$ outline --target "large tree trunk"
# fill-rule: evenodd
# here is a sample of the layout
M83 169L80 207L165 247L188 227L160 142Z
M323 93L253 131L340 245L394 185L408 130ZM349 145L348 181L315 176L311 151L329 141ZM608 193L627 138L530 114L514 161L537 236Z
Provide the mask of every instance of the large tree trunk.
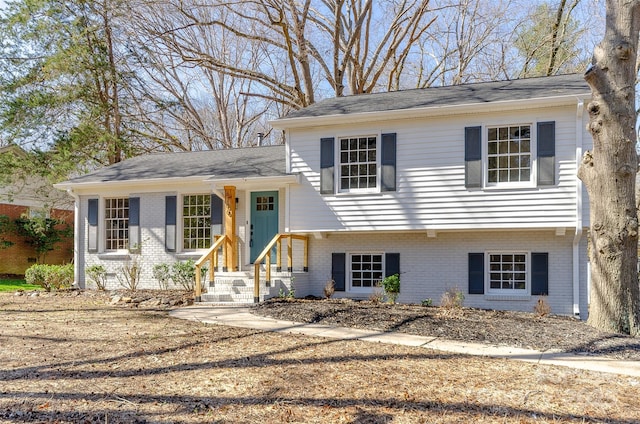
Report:
M638 166L635 125L636 121L635 102L636 59L640 26L640 1L607 0L606 30L604 39L594 50L592 66L584 76L592 91L593 97L587 108L590 116L589 129L593 138L593 151L585 153L578 175L584 182L590 197L590 211L591 229L590 233L591 293L588 323L599 329L640 335L640 291L637 272L638 222L635 198L635 179Z

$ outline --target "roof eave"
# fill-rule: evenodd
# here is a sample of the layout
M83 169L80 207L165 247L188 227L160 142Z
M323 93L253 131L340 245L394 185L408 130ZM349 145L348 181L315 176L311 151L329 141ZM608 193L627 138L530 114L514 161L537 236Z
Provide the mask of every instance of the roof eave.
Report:
M236 185L258 183L256 182L276 185L281 184L292 184L299 183L300 179L299 174L286 174L288 175L274 176L239 177L235 178L220 178L213 176L207 179L206 182L210 183L214 183L218 185Z
M480 107L483 112L492 111L523 109L528 109L543 106L549 107L575 104L579 100L583 100L592 96L590 91L568 95L499 101L489 101L481 103L472 103L452 105L441 105L426 107L355 113L293 118L281 118L268 122L275 128L280 130L316 126L331 125L396 119L405 119L418 117L473 113L477 113Z
M83 190L108 187L111 188L116 188L143 184L146 185L154 185L178 183L183 184L197 182L203 183L212 176L209 175L203 175L203 176L160 178L139 179L121 180L114 180L80 182L66 181L54 184L53 186L57 189L62 190Z

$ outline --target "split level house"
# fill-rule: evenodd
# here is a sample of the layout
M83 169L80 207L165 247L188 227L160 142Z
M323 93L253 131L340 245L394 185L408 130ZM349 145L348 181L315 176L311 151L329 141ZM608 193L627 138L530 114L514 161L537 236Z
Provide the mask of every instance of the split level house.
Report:
M214 151L156 154L138 157L56 185L70 193L76 200L75 259L77 283L83 287L91 286L84 270L88 265L101 264L107 267L110 287L115 288L121 265L137 257L142 267L141 284L154 288L153 265L192 259L208 271L201 276L202 293L196 288L199 299L215 301L260 301L295 289L295 296L322 295L327 281L334 281L335 297L367 298L378 290L379 283L386 275L400 274L399 303L418 303L429 298L437 305L445 291L456 288L464 293L466 306L530 311L542 295L555 313L586 317L587 309L588 264L587 259L588 198L576 173L583 151L591 147L585 104L592 94L580 74L359 95L325 100L270 123L285 134L285 145Z

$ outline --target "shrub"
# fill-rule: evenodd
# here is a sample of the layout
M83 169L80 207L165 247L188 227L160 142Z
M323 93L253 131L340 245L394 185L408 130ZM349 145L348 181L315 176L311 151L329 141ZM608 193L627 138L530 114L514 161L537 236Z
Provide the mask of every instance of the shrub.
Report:
M133 291L137 291L140 280L140 276L142 268L141 264L141 260L139 259L139 255L132 255L132 259L128 260L120 267L121 273L117 275L120 285L126 289Z
M421 301L421 306L427 307L431 307L433 304L433 300L430 298L428 298Z
M169 281L171 278L171 270L169 264L164 263L154 265L152 272L154 277L157 281L159 286L161 290L167 290Z
M97 290L104 291L106 288L107 276L107 272L104 266L100 265L92 265L86 269L86 274L96 286Z
M462 308L465 297L463 293L459 288L455 287L456 288L450 288L442 295L440 307L447 309L458 309Z
M390 303L395 304L397 298L400 291L400 278L398 274L385 277L382 281L381 284L388 298Z
M369 295L368 299L371 303L376 304L377 304L381 303L384 298L384 294L382 292L378 291L375 291Z
M551 308L544 297L542 297L538 299L536 304L533 309L535 314L540 318L549 315L551 312Z
M183 287L187 291L193 291L195 284L195 262L192 260L188 260L184 262L176 262L172 265L171 270L171 279L175 285Z
M335 283L333 279L329 279L325 284L323 291L326 299L330 299L335 292Z
M36 264L28 268L25 272L25 283L33 285L38 285L46 289L47 291L51 289L46 282L46 271L47 265L40 264Z
M72 286L74 279L74 272L72 264L62 265L55 265L35 264L25 271L25 280L27 284L39 285L47 291L65 289Z
M25 242L34 248L39 263L42 260L47 252L54 250L55 245L73 236L73 229L67 224L64 221L50 218L36 217L31 218L27 216L24 216L15 220L15 231L20 237L24 238Z
M181 286L186 291L193 291L195 287L195 276L196 270L194 261L190 259L184 262L175 262L171 268L171 279L175 285ZM203 267L201 269L201 282L204 282L204 278L209 268Z

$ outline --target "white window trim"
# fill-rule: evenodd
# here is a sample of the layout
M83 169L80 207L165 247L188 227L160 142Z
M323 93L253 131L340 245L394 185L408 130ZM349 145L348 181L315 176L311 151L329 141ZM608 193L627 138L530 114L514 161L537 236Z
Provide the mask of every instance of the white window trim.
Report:
M386 271L386 267L385 252L375 251L353 251L351 252L346 252L346 261L345 268L346 266L347 291L352 293L365 294L371 294L382 290L382 286L362 287L354 287L352 284L352 273L351 266L352 262L351 259L352 255L381 255L382 267L382 278L384 278Z
M485 276L484 274L485 292L486 296L498 298L503 297L511 298L530 297L531 295L531 251L513 250L492 250L484 252L485 264ZM490 286L490 254L509 255L524 254L526 257L526 273L525 288L524 290L516 289L492 289Z
M537 188L537 121L530 122L506 121L504 122L495 122L489 124L485 123L481 125L482 170L483 176L483 188L493 190L520 188ZM488 180L488 134L489 128L512 126L522 126L525 125L530 126L530 147L531 161L530 180L527 182L513 182L491 183Z
M334 139L334 191L336 195L371 194L381 193L381 132L374 133L360 132L355 132L353 133L348 133L337 136ZM354 138L357 137L376 137L376 187L372 188L341 190L341 177L340 144L340 140L344 138Z
M187 256L197 255L201 256L202 253L207 251L210 248L194 249L184 249L184 196L198 196L196 195L210 196L214 195L213 193L199 192L185 192L183 193L179 193L178 196L179 201L176 206L178 209L176 216L178 217L177 230L179 233L178 241L179 245L176 248L176 254L183 254Z

